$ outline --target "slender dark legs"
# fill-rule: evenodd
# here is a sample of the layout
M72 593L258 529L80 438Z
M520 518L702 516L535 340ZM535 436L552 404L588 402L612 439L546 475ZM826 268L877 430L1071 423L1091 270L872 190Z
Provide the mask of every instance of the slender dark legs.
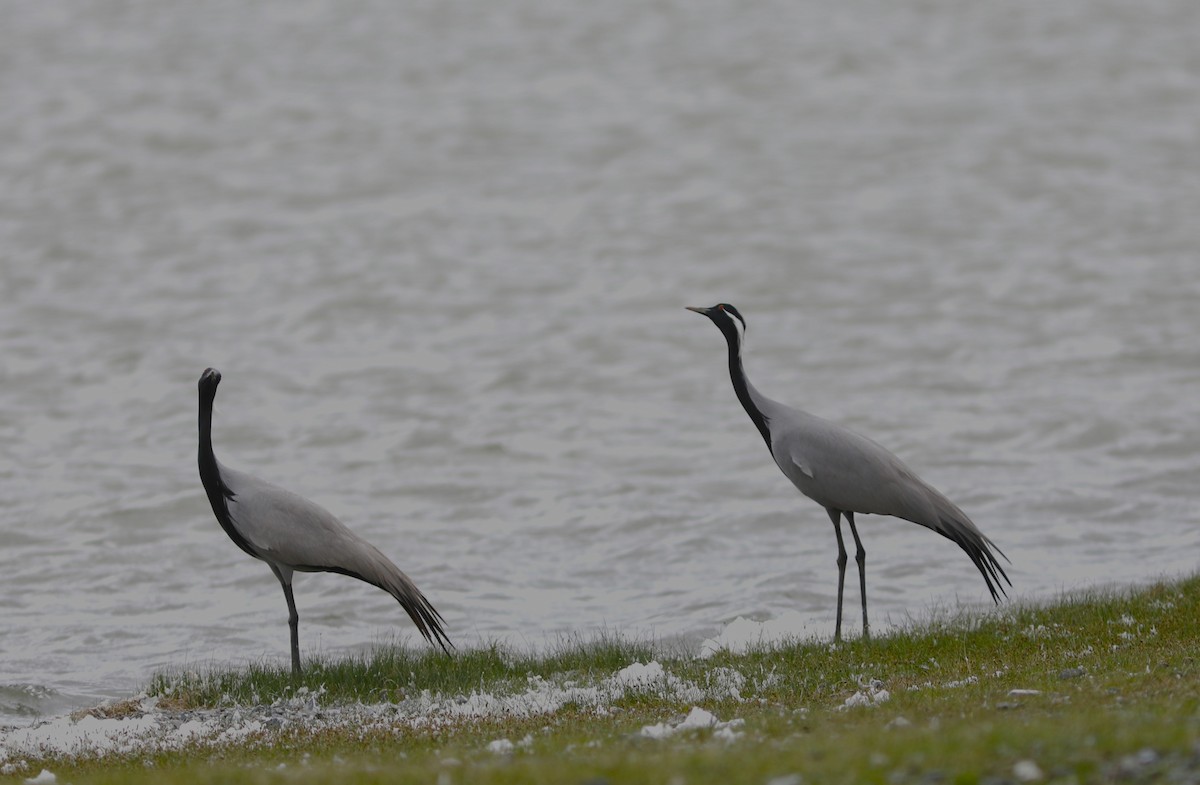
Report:
M826 509L833 523L839 551L837 562L838 570L838 583L837 606L835 633L834 639L835 643L841 641L844 579L845 570L848 559L842 535L840 520L840 511L832 509Z
M298 639L298 614L294 601L292 586L288 582L283 587L289 610L288 622L290 629L291 657L293 675L299 676L301 672Z
M849 524L856 546L856 558L859 572L863 619L863 638L869 640L869 627L867 613L867 607L865 573L865 550L858 535L852 512L845 512L827 508L827 512L834 526L838 549L838 586L837 609L834 641L840 643L843 611L844 578L848 557L841 530L840 517L844 515Z
M856 559L858 566L860 581L860 589L862 604L863 628L863 638L869 640L870 635L867 611L867 599L865 573L865 563L866 557L865 550L859 537L852 512L842 513L848 522L856 545Z
M282 572L272 564L271 568L280 582L284 592L289 612L288 620L290 631L290 635L292 670L294 676L299 676L301 672L298 639L298 614L294 600L293 591L291 583L291 569L287 571L286 579Z

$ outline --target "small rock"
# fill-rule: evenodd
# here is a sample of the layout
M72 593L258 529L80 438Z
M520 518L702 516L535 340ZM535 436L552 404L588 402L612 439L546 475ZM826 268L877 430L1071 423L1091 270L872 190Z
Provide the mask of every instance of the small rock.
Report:
M1078 678L1085 675L1085 670L1081 667L1075 667L1061 670L1058 677L1063 680Z
M1014 764L1013 771L1013 775L1021 782L1035 782L1043 779L1044 775L1042 771L1036 763L1032 760L1024 759Z
M800 774L790 774L772 778L766 781L765 785L802 785L803 780Z
M25 785L52 785L57 782L57 778L55 774L46 769L42 769L36 777L24 779Z
M898 716L889 721L885 726L885 728L901 728L908 727L913 724L903 716Z
M1009 696L1027 696L1040 695L1042 691L1034 689L1024 689L1018 688L1016 689L1011 689L1008 693Z

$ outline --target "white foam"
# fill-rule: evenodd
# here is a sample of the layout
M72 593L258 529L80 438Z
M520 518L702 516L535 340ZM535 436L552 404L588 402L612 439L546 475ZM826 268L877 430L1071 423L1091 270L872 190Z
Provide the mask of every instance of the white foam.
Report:
M859 691L848 697L841 708L852 708L862 706L871 706L872 702L869 696L865 692Z
M710 695L715 698L728 698L740 702L744 699L740 691L746 687L746 677L737 669L726 667L719 667L713 669L709 675Z
M494 740L487 745L487 750L492 753L500 755L509 754L513 753L515 746L508 738L502 738Z
M694 702L705 698L705 692L691 682L680 678L666 671L656 660L645 664L634 663L619 671L606 681L609 691L620 690L628 692L650 693L660 697L688 702Z
M843 705L838 709L845 710L851 708L863 706L874 706L890 700L890 692L884 688L884 682L876 678L869 678L861 675L856 678L861 689L846 699Z
M182 744L196 739L203 738L212 734L214 729L210 723L199 720L188 720L181 725L174 732L174 737Z
M743 732L736 730L744 725L744 720L739 718L723 722L710 712L700 707L693 707L687 716L682 720L676 723L661 723L645 726L640 730L640 735L646 738L663 739L685 731L709 728L714 730L714 738L731 741L741 736Z
M734 741L744 735L742 731L734 730L735 727L739 727L745 723L740 718L722 724L714 730L713 738L728 742Z
M645 726L640 730L640 735L647 738L659 739L664 738L674 733L674 728L666 723L658 723L654 725Z
M592 684L530 676L522 689L509 693L478 692L454 696L426 693L399 704L359 704L319 707L317 700L323 689L314 693L303 690L272 705L192 711L182 716L161 710L153 698L141 701L138 715L121 718L58 717L27 727L0 731L0 761L28 762L60 756L97 756L180 748L186 746L222 746L243 743L257 735L268 736L284 726L296 725L312 730L346 727L386 730L452 725L465 720L532 717L554 713L569 704L602 716L609 715L613 703L629 695L648 695L687 705L706 700L740 699L747 679L732 668L715 668L706 689L669 671L654 660L645 663L635 662ZM704 719L703 709L695 709L683 726L685 730ZM534 743L531 735L518 742L524 748ZM715 724L714 731L737 726Z
M194 711L181 715L160 710L155 699L145 699L139 704L140 715L122 718L58 717L30 727L0 731L0 762L11 760L14 772L30 766L36 760L57 756L98 756L198 746L218 747L243 743L257 734L269 738L277 729L290 724L313 731L346 727L383 730L449 725L462 721L552 714L569 703L604 717L612 712L612 704L629 695L649 695L686 704L707 700L741 700L749 680L739 671L730 667L713 668L704 680L704 688L669 671L654 659L647 663L635 662L593 683L531 676L520 690L510 693L474 692L469 695L450 696L428 692L402 703L319 707L316 699L323 691L298 690L294 697L277 701L273 705ZM731 741L743 735L741 718L723 722L706 710L695 705L683 719L644 727L640 733L647 738L665 738L687 731L709 728L713 738ZM530 734L514 745L509 739L497 739L486 748L497 754L531 746L533 739Z
M812 621L797 611L789 611L778 617L763 621L756 621L739 616L728 624L717 637L704 640L699 653L700 658L708 658L720 651L741 654L756 648L784 645L815 637L819 632L812 627Z
M699 707L693 707L683 722L676 726L676 730L683 730L712 727L718 723L716 716L704 709Z
M254 734L262 732L265 726L260 721L252 720L246 723L228 728L216 736L215 741L217 745L224 745L239 742Z
M843 705L839 708L843 710L858 707L872 707L890 700L890 692L873 684L864 689L857 691L846 699Z
M979 677L975 675L971 675L961 680L953 680L944 684L943 687L952 689L974 684L979 682Z
M157 729L158 722L150 716L120 719L112 718L99 718L89 715L76 721L67 716L62 716L37 725L15 729L0 737L6 757L40 757L48 755L77 754L86 752L105 753L130 751L136 747L138 739Z
M1023 759L1014 764L1013 769L1013 774L1017 780L1023 783L1030 782L1036 782L1043 779L1044 775L1042 771L1035 761L1027 759Z
M618 671L610 680L614 683L629 688L637 688L648 687L662 681L666 674L665 670L661 664L655 661L644 664L636 662Z

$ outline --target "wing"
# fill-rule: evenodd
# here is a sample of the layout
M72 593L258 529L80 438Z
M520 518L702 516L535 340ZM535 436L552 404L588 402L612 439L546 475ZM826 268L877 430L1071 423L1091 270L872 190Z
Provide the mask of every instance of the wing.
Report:
M942 494L919 477L895 455L874 441L841 426L803 412L796 412L771 446L777 463L802 493L828 509L893 516L927 527L958 544L980 571L994 600L1005 593L1002 582L1011 583L992 551L1007 559L999 548L977 528L965 513Z
M228 505L233 525L261 559L299 571L341 573L369 583L390 593L401 605L425 638L446 650L450 642L442 629L443 619L407 575L375 547L344 525L330 512L308 499L249 475L222 467L222 477L233 493Z
M232 521L237 530L262 558L299 569L300 565L319 564L332 558L342 558L354 552L355 541L361 540L325 508L301 496L247 474L221 467L221 477L234 494L228 505Z
M804 412L795 412L784 428L776 418L772 420L772 452L780 468L805 495L827 508L854 512L896 515L900 513L919 514L919 510L909 509L921 501L896 493L905 487L904 478L907 469L900 460L878 444L850 430Z

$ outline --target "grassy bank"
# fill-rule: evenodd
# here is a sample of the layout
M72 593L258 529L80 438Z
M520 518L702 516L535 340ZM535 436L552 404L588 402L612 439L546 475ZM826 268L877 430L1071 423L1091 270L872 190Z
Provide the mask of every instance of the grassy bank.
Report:
M868 642L855 640L839 648L817 642L697 659L616 638L568 643L541 657L521 656L496 648L445 656L388 649L366 659L316 662L298 683L285 671L264 667L235 672L159 674L151 686L160 710L188 714L274 703L284 715L298 705L313 722L281 722L226 744L189 743L176 750L115 753L99 758L48 756L8 775L17 782L48 768L64 783L108 782L595 783L1000 782L1200 781L1200 633L1200 578L1131 591L1076 595L1046 607L1011 607L992 614L945 619ZM386 705L363 722L327 723L348 702ZM697 705L723 724L691 730L676 729ZM660 662L662 672L627 665Z

